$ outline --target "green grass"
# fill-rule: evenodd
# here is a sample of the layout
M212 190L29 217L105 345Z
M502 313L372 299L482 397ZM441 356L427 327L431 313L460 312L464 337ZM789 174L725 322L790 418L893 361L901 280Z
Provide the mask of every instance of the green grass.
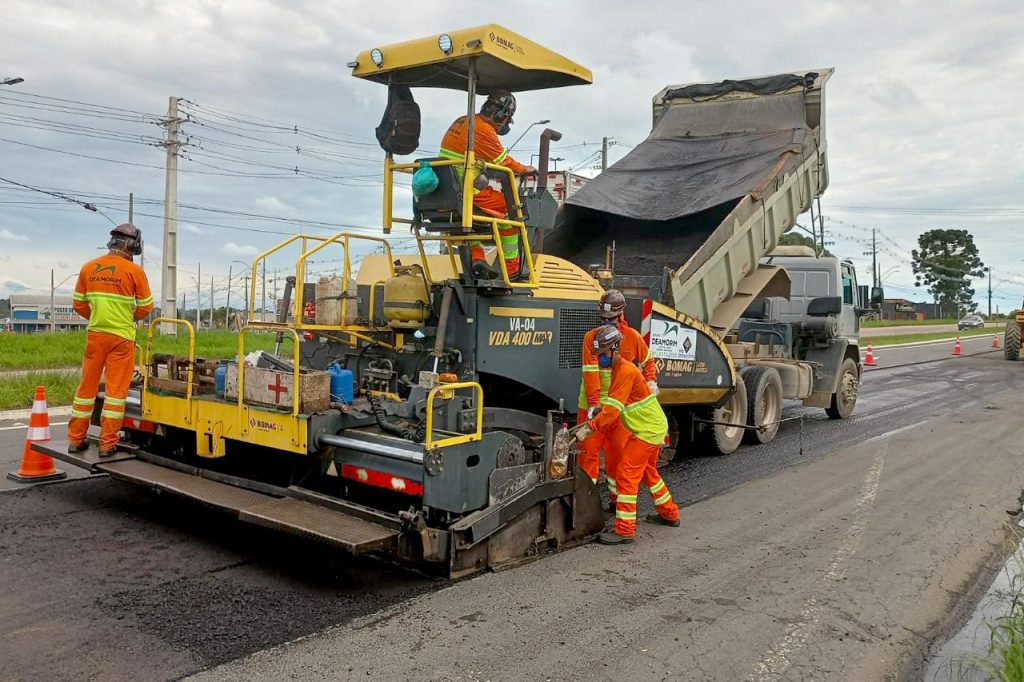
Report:
M80 365L85 345L85 331L24 334L0 333L0 370L24 370L70 367ZM233 358L237 352L237 333L225 330L197 331L196 338L196 355L209 359ZM188 354L187 334L182 333L175 337L157 334L154 338L154 352ZM273 350L275 339L273 334L249 332L246 338L246 350ZM137 337L137 343L145 345L145 332L141 331ZM286 335L283 351L291 348Z
M871 328L878 327L910 326L927 325L955 324L959 321L955 319L929 319L925 320L866 320L862 322L862 327L867 327Z
M876 348L884 345L912 343L944 339L952 340L958 336L962 338L972 336L991 336L996 332L992 329L981 329L946 332L936 332L913 334L885 335L861 339L861 345L866 347L869 342Z
M45 386L48 406L67 405L71 403L79 380L78 374L31 373L27 375L10 378L4 378L0 383L0 410L15 409L31 407L34 395L35 387L39 385Z

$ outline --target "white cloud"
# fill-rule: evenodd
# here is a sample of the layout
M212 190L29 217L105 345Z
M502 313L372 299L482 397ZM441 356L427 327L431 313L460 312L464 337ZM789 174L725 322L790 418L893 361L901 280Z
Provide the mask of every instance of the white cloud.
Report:
M180 226L181 230L195 234L200 235L206 234L207 232L197 226L190 223L181 223Z
M29 238L25 235L13 232L6 228L0 228L0 240L15 241L27 242Z
M226 242L221 248L221 252L228 255L237 256L254 256L259 254L260 250L256 246L245 244L238 244L234 242Z
M259 209L280 213L284 213L290 211L289 207L277 197L268 195L259 197L254 201L254 205Z

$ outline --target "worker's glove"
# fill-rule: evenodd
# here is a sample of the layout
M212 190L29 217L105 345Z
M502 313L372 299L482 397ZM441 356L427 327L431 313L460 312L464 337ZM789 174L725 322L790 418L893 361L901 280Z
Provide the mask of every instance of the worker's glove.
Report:
M587 410L587 420L589 421L593 419L596 415L600 413L602 407L598 406L590 406Z
M651 380L646 383L654 396L658 396L660 392L659 388L656 381Z
M589 423L585 423L585 424L575 431L574 434L575 437L578 442L582 442L591 436L594 432Z

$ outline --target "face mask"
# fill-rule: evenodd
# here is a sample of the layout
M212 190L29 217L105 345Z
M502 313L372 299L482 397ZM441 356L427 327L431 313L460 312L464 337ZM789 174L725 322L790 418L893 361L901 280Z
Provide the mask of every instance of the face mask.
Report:
M598 357L599 367L606 369L612 367L612 357L607 355L602 355Z

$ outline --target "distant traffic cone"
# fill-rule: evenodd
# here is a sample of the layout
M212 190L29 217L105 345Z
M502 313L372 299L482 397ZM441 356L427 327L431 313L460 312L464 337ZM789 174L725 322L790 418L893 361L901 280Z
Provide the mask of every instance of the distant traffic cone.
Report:
M992 347L996 349L1000 348L999 334L995 333L993 338Z
M955 340L953 351L953 356L958 356L962 355L961 348L961 344L958 335Z
M864 366L876 366L875 359L873 352L873 347L871 343L868 343L866 355L864 361Z
M51 437L45 392L45 388L41 386L36 386L21 466L17 472L9 472L6 478L21 483L34 483L64 479L67 475L63 471L56 469L53 458L35 451L31 449L31 442L49 441Z

